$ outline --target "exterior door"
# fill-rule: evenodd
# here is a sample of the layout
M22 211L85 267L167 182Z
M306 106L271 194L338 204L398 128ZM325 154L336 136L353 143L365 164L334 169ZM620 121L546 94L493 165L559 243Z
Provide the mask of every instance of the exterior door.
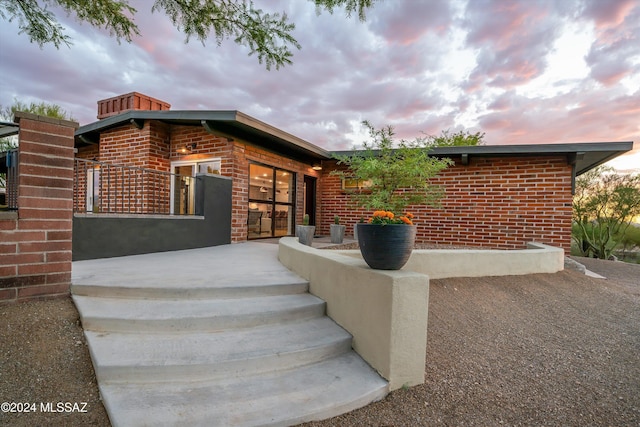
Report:
M285 170L261 164L249 164L249 201L247 226L248 230L247 239L275 237L293 235L293 219L295 215L295 173Z
M316 225L316 194L317 178L309 176L304 176L304 214L309 214L309 225Z

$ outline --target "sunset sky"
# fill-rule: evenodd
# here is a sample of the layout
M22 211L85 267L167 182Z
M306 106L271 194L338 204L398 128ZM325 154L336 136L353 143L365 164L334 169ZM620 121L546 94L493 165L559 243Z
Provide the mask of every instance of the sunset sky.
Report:
M635 141L634 152L613 163L618 169L640 169L640 0L458 0L387 0L376 3L364 23L340 10L318 14L312 2L299 0L255 0L256 6L271 12L285 12L297 26L293 34L303 48L294 52L293 65L267 71L246 49L228 40L218 47L213 38L204 45L194 39L185 45L185 38L162 13L151 13L152 1L130 1L138 11L135 18L142 34L131 43L119 43L108 34L58 12L57 16L73 40L72 48L47 46L41 49L18 31L17 22L0 24L0 104L6 108L16 99L26 102L45 101L61 105L83 125L96 121L96 101L135 90L170 103L172 109L238 110L327 149L349 149L366 138L360 122L366 118L376 126L393 125L399 137L410 138L447 129L485 132L486 144L516 144Z

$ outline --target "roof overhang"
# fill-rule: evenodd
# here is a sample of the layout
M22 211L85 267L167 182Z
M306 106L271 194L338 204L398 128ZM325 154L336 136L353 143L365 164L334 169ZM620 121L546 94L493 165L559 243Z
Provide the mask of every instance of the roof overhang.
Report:
M459 158L463 164L467 164L472 157L523 157L560 155L566 157L568 164L575 166L575 175L580 175L633 149L633 141L621 142L574 143L552 144L506 145L455 146L451 147L435 147L431 149L430 154L439 157ZM335 154L346 155L353 154L357 151L342 151Z
M0 138L16 135L19 133L19 124L12 122L0 121Z
M326 160L332 158L331 153L311 143L258 120L236 110L210 111L172 110L166 111L154 111L132 110L78 128L75 134L76 138L76 146L81 146L98 143L100 132L130 123L140 128L144 125L144 121L149 120L159 121L170 125L193 126L203 127L209 133L230 139L238 139L258 145L267 149L285 154L293 158L305 160Z

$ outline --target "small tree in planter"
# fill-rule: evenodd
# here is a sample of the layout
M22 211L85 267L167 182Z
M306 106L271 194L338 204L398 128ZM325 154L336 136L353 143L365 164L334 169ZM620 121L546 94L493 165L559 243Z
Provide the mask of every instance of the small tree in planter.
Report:
M340 224L340 218L337 214L334 218L334 224L330 224L330 235L331 243L338 244L343 243L345 232L346 226Z
M417 138L412 141L401 140L395 143L393 128L389 126L377 130L367 121L362 123L368 128L371 140L364 143L364 149L345 156L336 156L338 163L348 167L348 171L337 171L331 172L343 178L354 179L367 184L364 189L350 193L351 198L358 206L375 211L376 215L366 224L358 224L358 240L363 257L372 268L393 269L400 269L408 259L415 241L415 228L405 210L409 205L422 205L437 206L444 194L442 188L432 185L429 181L452 163L450 159L439 159L429 156L428 138ZM367 258L366 252L372 252L380 256L392 255L393 243L401 241L404 253L395 257L402 258L391 267L386 267L374 262L375 268ZM381 233L390 233L394 227L400 227L393 231L403 235L394 237L392 243L384 240Z
M299 242L306 245L311 246L315 232L315 226L309 225L309 215L305 214L303 217L303 221L302 225L296 225L296 234L299 239Z

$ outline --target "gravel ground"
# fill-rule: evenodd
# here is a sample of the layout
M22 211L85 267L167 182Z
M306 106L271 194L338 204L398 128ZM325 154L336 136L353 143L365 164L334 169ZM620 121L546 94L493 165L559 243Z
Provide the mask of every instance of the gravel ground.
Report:
M526 426L640 426L640 266L599 260L577 259L595 272L607 276L607 280L593 279L572 271L550 274L472 279L431 280L427 356L425 384L404 390L397 390L381 401L339 417L307 425L312 426L491 426L495 425ZM70 298L0 306L0 402L32 402L38 404L36 413L0 413L0 426L109 426L108 419L100 400L89 355L75 309ZM86 413L42 413L39 402L87 402Z
M70 297L52 300L36 301L10 305L0 305L0 398L0 402L28 403L29 412L0 412L0 426L110 426L107 415L100 399L94 372L76 309ZM63 403L61 412L43 412L48 402L57 410L59 401ZM72 403L67 413L66 401ZM70 412L83 409L87 412ZM75 409L73 403L79 403Z

